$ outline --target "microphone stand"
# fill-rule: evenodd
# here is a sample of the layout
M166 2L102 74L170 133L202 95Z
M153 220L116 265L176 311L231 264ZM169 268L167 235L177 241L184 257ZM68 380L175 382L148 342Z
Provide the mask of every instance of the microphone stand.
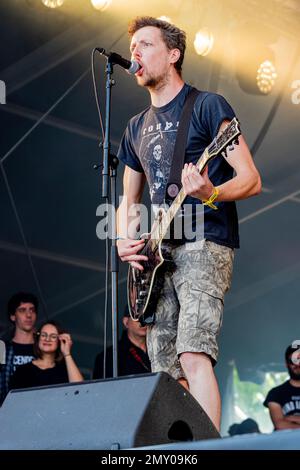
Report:
M113 377L118 377L118 290L118 273L119 269L118 256L116 242L116 217L115 217L117 202L116 182L117 176L118 158L111 153L110 132L111 100L111 88L116 84L112 78L113 70L113 62L110 56L106 55L107 60L106 67L106 95L105 118L105 136L103 146L102 188L102 197L109 201L109 176L110 178L110 200L112 208L112 225L110 253L111 288L112 290L111 296L112 334L113 362Z

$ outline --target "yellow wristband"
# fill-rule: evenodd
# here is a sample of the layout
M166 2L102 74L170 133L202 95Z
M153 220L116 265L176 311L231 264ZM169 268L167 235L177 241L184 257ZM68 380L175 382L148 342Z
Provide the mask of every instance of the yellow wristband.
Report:
M212 194L208 200L203 200L202 202L204 206L207 206L211 208L212 209L216 210L219 208L214 204L213 203L217 198L219 194L219 189L216 187L214 187L214 190Z

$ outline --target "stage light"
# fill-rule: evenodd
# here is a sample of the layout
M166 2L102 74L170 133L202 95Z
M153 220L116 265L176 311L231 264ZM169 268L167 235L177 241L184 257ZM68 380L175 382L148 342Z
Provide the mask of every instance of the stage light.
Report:
M194 42L194 47L197 54L204 56L208 55L212 48L214 43L214 39L213 35L208 29L204 28L200 30L196 33L196 34Z
M263 26L259 23L247 20L237 26L232 32L232 49L235 65L236 77L240 87L245 93L256 95L267 95L273 89L277 77L276 64L276 58L275 51L272 45L276 43L279 39L278 32L272 28Z
M274 86L277 75L275 67L271 61L269 60L265 60L265 61L261 63L258 69L256 79L258 88L263 94L267 94L270 93Z
M170 18L170 17L162 15L163 16L158 17L157 19L170 23L172 23L171 19Z
M54 9L54 8L61 7L63 5L64 1L65 0L42 0L42 2L46 7Z
M270 93L274 87L277 76L277 73L275 67L275 55L271 48L258 43L254 49L249 45L246 49L246 45L236 58L236 76L241 89L247 93L258 95L266 95Z
M91 3L94 8L100 11L104 11L105 10L109 7L112 2L112 0L91 0Z

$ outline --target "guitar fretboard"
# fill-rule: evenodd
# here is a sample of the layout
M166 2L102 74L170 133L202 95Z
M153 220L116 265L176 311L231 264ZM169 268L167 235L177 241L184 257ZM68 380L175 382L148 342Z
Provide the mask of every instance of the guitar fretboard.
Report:
M169 228L171 223L179 210L183 202L186 197L186 194L182 188L177 195L167 212L163 216L161 220L151 233L151 241L152 249L155 249L159 244L165 237ZM196 165L200 173L202 173L206 165L210 159L209 149L207 147L199 159Z

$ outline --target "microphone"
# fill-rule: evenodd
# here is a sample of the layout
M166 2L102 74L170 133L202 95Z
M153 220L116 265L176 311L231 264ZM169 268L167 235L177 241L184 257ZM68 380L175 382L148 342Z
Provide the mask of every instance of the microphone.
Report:
M112 52L108 54L107 54L103 48L96 48L96 50L107 57L111 63L119 65L125 69L130 74L134 74L140 70L141 66L138 62L134 61L130 61L124 58L120 55L116 53Z

